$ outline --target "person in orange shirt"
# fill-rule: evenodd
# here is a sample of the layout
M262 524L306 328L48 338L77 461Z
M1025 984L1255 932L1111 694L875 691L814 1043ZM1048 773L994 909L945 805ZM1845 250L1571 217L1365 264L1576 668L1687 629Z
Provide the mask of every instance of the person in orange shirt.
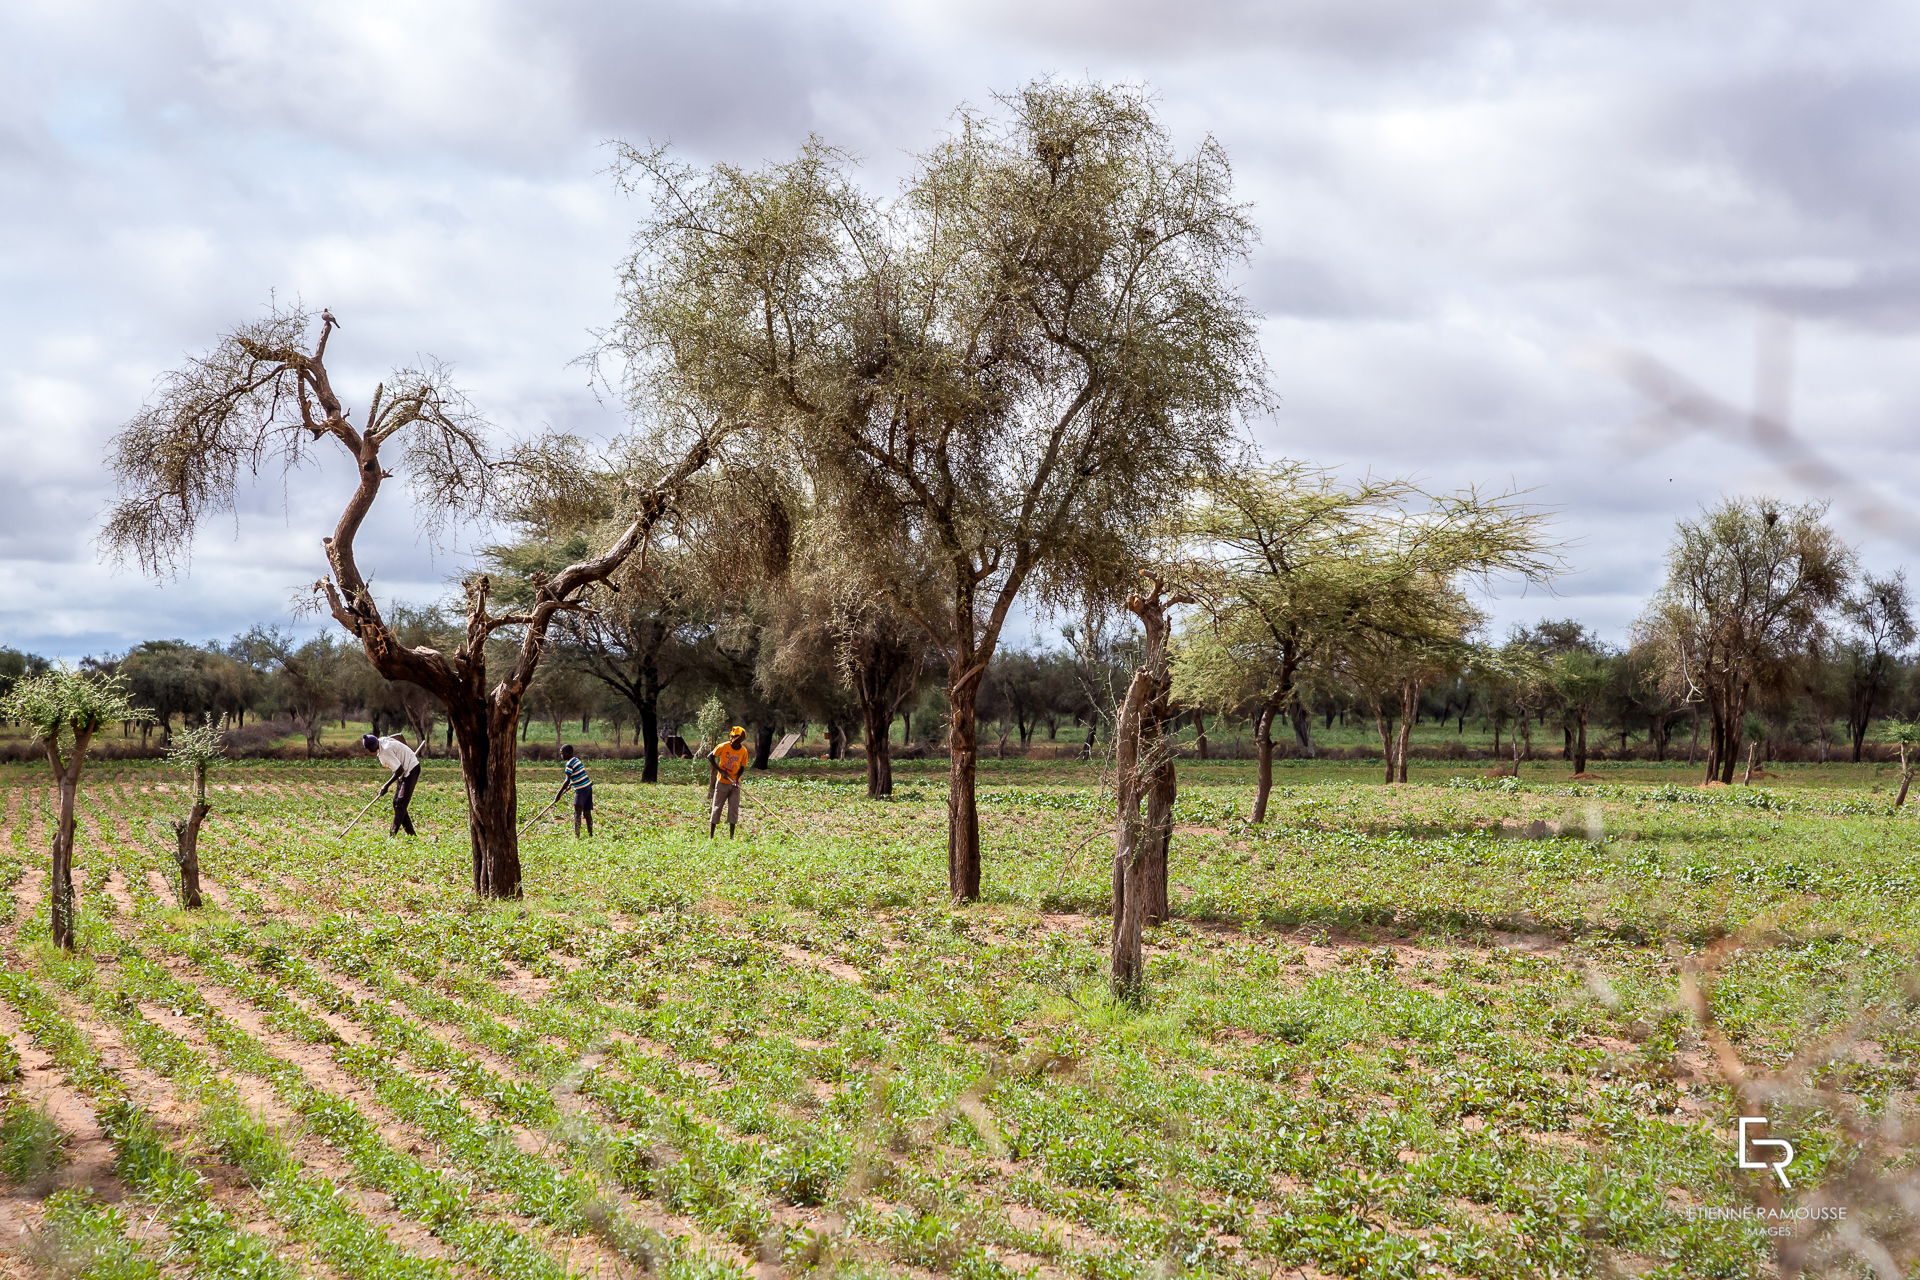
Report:
M723 808L726 810L730 840L734 835L739 816L742 773L750 759L750 751L744 746L745 728L735 725L730 731L727 741L715 747L709 755L710 769L710 839L715 836Z

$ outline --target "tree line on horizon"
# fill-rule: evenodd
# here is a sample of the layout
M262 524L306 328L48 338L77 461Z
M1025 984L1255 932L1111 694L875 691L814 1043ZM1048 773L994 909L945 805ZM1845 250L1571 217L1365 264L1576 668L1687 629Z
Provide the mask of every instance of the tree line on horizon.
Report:
M1411 701L1370 692L1352 660L1328 651L1293 668L1291 690L1275 701L1285 656L1244 650L1233 658L1242 689L1219 687L1224 612L1193 606L1171 648L1177 715L1186 753L1199 758L1258 752L1264 712L1275 756L1315 758L1333 735L1350 756L1355 730L1380 734L1378 756L1392 755L1400 725L1450 727L1463 746L1452 754L1529 760L1556 755L1582 771L1590 758L1701 759L1714 731L1708 691L1688 679L1669 590L1650 604L1628 646L1609 645L1575 619L1543 620L1494 642L1469 633L1450 657L1415 671ZM749 725L759 769L782 734L814 730L828 759L944 750L944 706L932 646L903 631L896 685L879 707L863 702L834 635L791 593L807 584L762 582L752 597L701 602L688 582L627 609L603 607L562 629L527 694L519 733L588 742L588 751L639 757L644 781L657 781L661 756L714 737L703 715ZM130 697L153 717L120 727L155 753L169 747L175 726L216 725L235 755L274 753L291 737L313 758L329 724L403 733L435 754L455 746L437 705L416 686L382 677L358 647L325 632L304 639L263 624L223 641L148 640L116 655L82 658L80 670L125 676ZM1912 599L1903 573L1852 575L1832 598L1761 643L1739 734L1761 761L1863 760L1879 726L1920 720L1920 666ZM1138 635L1112 609L1086 608L1054 641L1001 650L990 661L978 702L983 740L996 755L1025 754L1037 744L1090 757L1110 737L1124 687L1140 657ZM394 608L395 629L408 644L451 644L460 620L444 606ZM51 665L45 658L0 645L0 692ZM490 553L503 582L553 549L534 540ZM1706 523L1686 522L1674 545L1675 557L1698 556L1714 533ZM1759 513L1779 508L1752 502L1731 508ZM868 717L881 727L867 749Z

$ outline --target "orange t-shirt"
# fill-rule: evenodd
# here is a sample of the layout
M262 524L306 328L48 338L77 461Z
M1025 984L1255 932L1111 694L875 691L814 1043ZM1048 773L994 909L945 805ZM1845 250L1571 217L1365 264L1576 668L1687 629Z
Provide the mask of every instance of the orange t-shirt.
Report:
M724 742L713 750L712 757L717 769L719 781L729 784L737 784L743 770L750 758L750 753L746 745L735 746L728 742Z

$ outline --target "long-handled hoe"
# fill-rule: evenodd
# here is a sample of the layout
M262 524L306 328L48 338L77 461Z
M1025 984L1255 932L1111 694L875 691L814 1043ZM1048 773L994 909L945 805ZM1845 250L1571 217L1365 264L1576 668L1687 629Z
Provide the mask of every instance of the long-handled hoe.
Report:
M561 796L557 795L551 800L520 828L516 838L524 836L525 832L557 804Z
M742 808L772 818L788 835L796 840L803 839L776 811L768 807L762 802L756 800L748 806Z
M384 787L381 792L377 793L363 808L340 834L343 839L352 830L372 807L385 793Z

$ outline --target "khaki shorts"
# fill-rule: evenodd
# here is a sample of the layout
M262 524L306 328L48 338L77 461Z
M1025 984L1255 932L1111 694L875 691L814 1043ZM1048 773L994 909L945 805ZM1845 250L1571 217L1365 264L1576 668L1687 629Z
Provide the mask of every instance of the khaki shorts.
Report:
M710 821L717 819L725 807L727 820L730 825L737 825L739 816L741 788L739 783L729 783L716 781L713 786Z

